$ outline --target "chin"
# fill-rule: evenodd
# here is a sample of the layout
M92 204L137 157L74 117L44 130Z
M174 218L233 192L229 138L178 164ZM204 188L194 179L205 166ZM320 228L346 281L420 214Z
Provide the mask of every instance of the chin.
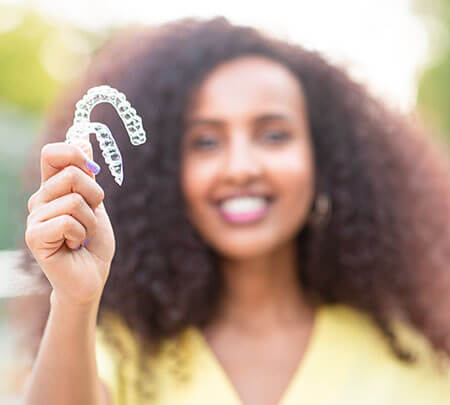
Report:
M213 249L221 256L228 259L237 260L243 260L261 257L267 255L276 250L278 244L273 241L272 242L266 241L261 241L256 239L244 241L235 238L234 240L225 242L212 244Z

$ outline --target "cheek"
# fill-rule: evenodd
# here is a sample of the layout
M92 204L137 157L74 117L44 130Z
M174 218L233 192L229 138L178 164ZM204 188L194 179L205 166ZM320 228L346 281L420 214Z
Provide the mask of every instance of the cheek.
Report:
M288 217L287 215L282 216L291 223L299 226L306 216L313 198L314 192L314 166L311 152L306 147L299 150L289 150L272 162L270 171L274 177L273 181L277 186L277 190L280 196L279 203L280 213L289 213Z
M305 195L308 190L314 183L314 167L311 152L306 148L288 150L272 162L271 171L276 176L282 193L298 198L298 194Z
M216 165L213 161L205 161L203 158L202 163L195 159L187 159L183 162L182 169L182 177L181 181L183 194L185 198L186 203L191 210L196 208L202 203L204 203L207 196L208 191L215 181Z

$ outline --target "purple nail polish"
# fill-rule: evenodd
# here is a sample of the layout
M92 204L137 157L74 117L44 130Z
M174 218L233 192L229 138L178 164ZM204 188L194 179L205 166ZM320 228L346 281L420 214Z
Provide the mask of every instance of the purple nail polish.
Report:
M87 247L86 246L90 240L90 237L88 238L82 243L83 247Z
M100 166L95 162L89 159L86 162L87 167L93 174L97 175L100 171Z
M78 250L80 248L81 244L77 245L79 246L76 246L74 250Z

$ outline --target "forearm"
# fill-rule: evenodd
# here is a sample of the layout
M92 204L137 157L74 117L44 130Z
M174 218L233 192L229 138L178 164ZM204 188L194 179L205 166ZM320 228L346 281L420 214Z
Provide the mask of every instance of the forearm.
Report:
M100 388L98 381L97 368L95 352L95 331L98 308L98 304L81 307L73 307L56 302L52 302L50 313L36 360L26 387L24 405L51 405L56 404L75 405L98 405L102 404Z

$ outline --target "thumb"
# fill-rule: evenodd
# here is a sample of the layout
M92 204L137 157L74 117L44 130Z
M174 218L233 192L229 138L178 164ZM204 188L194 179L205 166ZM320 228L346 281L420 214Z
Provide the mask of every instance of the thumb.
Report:
M89 140L88 138L87 140L83 140L78 142L77 145L87 156L88 158L92 160L93 158L93 150L92 145ZM93 173L89 172L91 177L94 179L95 179L95 175Z
M77 146L86 154L88 158L92 160L93 158L93 150L92 145L89 140L84 140L77 143ZM95 175L91 172L89 170L89 174L95 181ZM103 201L102 201L99 206L102 209L104 209Z
M85 152L91 160L93 157L93 149L91 144L89 140L85 140L85 141L80 142L80 146L84 153Z

